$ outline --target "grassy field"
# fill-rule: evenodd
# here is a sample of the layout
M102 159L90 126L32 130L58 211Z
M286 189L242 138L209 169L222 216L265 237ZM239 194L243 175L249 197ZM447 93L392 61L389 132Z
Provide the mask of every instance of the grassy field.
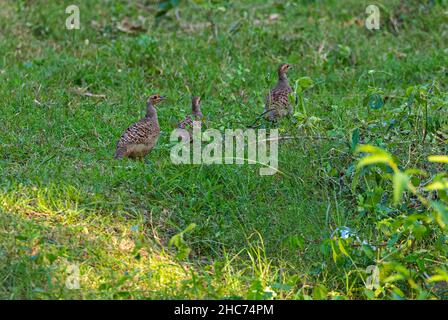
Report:
M364 25L370 1L185 1L165 13L152 1L79 1L81 30L66 30L66 7L74 1L4 0L0 7L0 174L0 299L169 299L173 298L316 299L410 299L447 297L448 216L446 186L433 193L423 189L429 182L446 180L446 165L428 162L428 155L447 155L448 133L448 2L444 0L426 1L378 1L381 15L381 30L368 31ZM300 92L295 115L276 124L281 134L296 137L279 144L279 168L283 173L260 177L257 165L172 165L169 136L177 121L190 112L190 95L202 96L202 109L212 129L247 128L263 111L263 98L276 81L276 67L286 61L295 67L288 75L292 85L299 78L313 84ZM169 96L158 112L162 132L158 145L143 162L113 160L116 142L123 130L144 115L146 97L154 91ZM399 169L424 168L426 175L416 172L407 191L393 204L394 183L389 166L382 164L356 169L362 154L354 152L359 144L375 145L391 153ZM371 264L380 268L380 284L373 289L366 289ZM79 290L67 286L75 273L79 270ZM274 125L260 121L261 128Z

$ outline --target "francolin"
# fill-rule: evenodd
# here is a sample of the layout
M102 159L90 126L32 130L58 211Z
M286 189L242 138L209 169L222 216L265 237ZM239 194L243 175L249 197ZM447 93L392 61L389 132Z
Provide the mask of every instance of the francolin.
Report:
M292 106L289 100L289 95L293 90L289 85L286 73L292 67L288 64L281 64L278 69L278 81L276 86L271 90L266 98L265 109L265 117L271 121L276 121L277 119L292 113Z
M188 130L188 131L190 135L190 141L193 141L193 122L196 121L201 121L203 117L203 114L202 114L200 105L201 101L200 97L196 96L192 98L192 114L188 116L183 120L179 122L177 126L178 128Z
M130 158L143 159L151 150L156 144L159 137L160 131L157 114L155 106L166 98L158 94L152 94L147 101L147 108L145 117L127 128L118 141L114 158L119 159L126 157Z

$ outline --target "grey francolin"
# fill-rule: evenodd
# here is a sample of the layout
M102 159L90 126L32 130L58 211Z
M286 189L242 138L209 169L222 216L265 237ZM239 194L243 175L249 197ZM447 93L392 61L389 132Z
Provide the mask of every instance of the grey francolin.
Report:
M160 129L157 114L156 105L166 98L157 94L152 94L147 101L147 109L145 117L127 128L118 141L114 158L119 159L126 157L143 159L143 157L147 155L156 144L160 133Z
M188 116L183 120L179 122L177 126L178 128L188 130L188 131L190 135L190 141L193 141L193 121L201 121L203 117L203 115L201 111L200 103L201 101L200 97L196 96L192 98L192 114Z
M271 121L274 121L284 116L292 113L292 106L289 100L289 95L293 90L289 85L286 73L292 67L288 64L281 64L278 69L278 81L276 86L271 90L266 98L265 109L265 117Z

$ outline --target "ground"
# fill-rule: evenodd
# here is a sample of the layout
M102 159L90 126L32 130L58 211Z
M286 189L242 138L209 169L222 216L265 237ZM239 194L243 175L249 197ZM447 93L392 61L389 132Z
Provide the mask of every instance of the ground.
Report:
M359 144L376 145L393 154L401 169L420 168L429 172L422 185L447 168L427 161L428 155L447 154L448 5L446 1L379 1L380 30L368 30L364 24L369 1L184 1L165 12L151 1L79 1L80 30L66 30L66 7L74 2L4 1L0 7L0 122L2 127L0 149L0 297L4 299L88 299L197 298L300 299L439 298L444 296L424 277L446 272L447 232L427 219L413 214L426 212L413 195L406 193L398 206L392 203L392 183L384 172L359 174L355 167L361 155L354 151ZM292 86L299 93L294 116L273 125L257 119L260 128L278 127L281 135L295 137L279 143L279 174L259 176L259 165L174 165L171 161L169 136L177 121L190 112L190 96L201 95L203 111L211 128L248 128L263 111L264 96L276 81L276 67L285 61L295 67L288 74ZM113 159L117 139L126 127L143 116L148 95L155 92L168 96L168 100L157 109L162 132L157 145L144 162ZM368 276L364 270L371 265L378 265L386 274L392 264L403 278L382 277L378 291L364 289ZM410 234L391 230L397 220L409 216L416 217ZM339 233L342 229L355 233L353 243ZM362 252L358 238L373 244ZM416 236L420 225L424 225L424 236ZM75 280L79 270L79 290Z

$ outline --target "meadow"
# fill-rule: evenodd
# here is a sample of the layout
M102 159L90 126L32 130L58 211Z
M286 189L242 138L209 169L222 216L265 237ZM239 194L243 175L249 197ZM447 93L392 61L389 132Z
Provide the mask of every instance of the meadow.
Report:
M0 299L446 299L448 295L448 159L448 68L448 4L447 0L377 1L381 16L379 31L365 28L367 0L240 1L200 0L193 1L101 0L81 1L5 0L0 5ZM281 136L290 137L279 142L279 174L260 176L259 165L176 165L171 162L169 137L177 121L190 113L191 95L202 96L202 110L211 129L244 129L255 123L260 128L278 128ZM113 160L116 142L125 128L143 116L148 95L157 92L169 97L157 111L162 132L156 148L143 161ZM258 117L263 112L264 97L276 81L276 68L285 61L295 67L287 74L296 96L293 116L272 124ZM75 3L80 9L80 30L66 30L66 7Z

